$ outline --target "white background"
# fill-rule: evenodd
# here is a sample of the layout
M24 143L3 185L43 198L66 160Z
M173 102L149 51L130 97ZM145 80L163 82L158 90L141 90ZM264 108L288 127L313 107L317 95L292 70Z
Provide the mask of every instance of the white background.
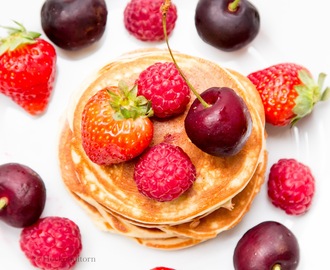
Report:
M178 251L164 251L149 249L121 236L100 232L84 212L68 194L61 181L56 155L60 122L72 93L89 74L123 53L143 47L165 47L163 43L144 43L138 41L127 33L123 25L123 10L128 0L107 0L108 18L106 32L101 41L88 49L78 52L66 52L57 48L58 58L58 73L54 92L48 110L43 116L36 118L31 117L6 97L0 94L0 164L10 162L18 162L29 166L39 173L45 181L47 189L47 200L43 216L63 216L72 219L80 226L83 242L82 260L94 259L94 262L79 262L75 269L80 270L93 269L147 270L161 265L181 270L233 270L232 256L236 243L245 231L262 221L269 220L279 221L292 230L299 240L301 251L299 270L326 269L328 265L330 235L329 228L330 185L329 154L330 150L329 135L330 104L324 103L317 105L314 112L291 129L266 126L268 132L267 147L269 154L269 167L280 158L293 157L310 166L316 179L316 192L311 210L306 215L298 217L288 216L282 211L272 206L267 197L265 185L255 200L250 211L239 225L230 231L220 235L215 239L191 248ZM253 0L254 5L258 8L261 18L261 29L256 39L245 49L232 53L225 53L211 47L200 40L194 27L194 12L198 0L175 0L178 10L178 20L174 31L170 38L173 49L215 61L224 66L232 68L246 75L257 69L281 62L295 62L307 66L316 78L320 71L330 74L330 58L328 36L329 22L328 18L329 2L325 0L308 1L304 0ZM0 25L11 25L12 19L23 23L27 29L41 32L43 38L48 39L42 32L40 21L40 11L43 1L10 0L0 6ZM0 269L34 269L19 249L19 230L0 223ZM330 78L325 82L330 86Z

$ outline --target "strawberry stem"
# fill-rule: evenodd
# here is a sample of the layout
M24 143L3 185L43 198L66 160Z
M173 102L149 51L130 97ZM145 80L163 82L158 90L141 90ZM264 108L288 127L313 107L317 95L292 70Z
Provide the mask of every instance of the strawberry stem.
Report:
M236 12L239 6L240 2L240 0L235 0L229 4L228 7L229 11L232 12Z
M181 69L177 63L175 59L169 44L167 32L166 19L167 13L169 8L171 4L171 0L164 0L164 1L161 7L162 17L163 30L165 38L165 41L171 57L177 69L184 80L187 84L190 89L203 106L206 108L210 107L210 105L202 99L202 98L196 90L191 84L187 78L186 78Z
M1 198L0 199L0 211L5 208L8 204L8 198L7 197L3 197Z

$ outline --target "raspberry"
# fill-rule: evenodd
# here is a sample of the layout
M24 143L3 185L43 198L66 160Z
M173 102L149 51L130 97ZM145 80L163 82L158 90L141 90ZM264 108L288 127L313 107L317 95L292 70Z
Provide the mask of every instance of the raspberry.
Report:
M124 23L127 30L134 36L138 39L142 41L160 41L165 39L163 30L162 19L162 14L160 10L163 0L131 0L127 5L124 11ZM177 17L177 10L175 5L172 3L168 11L166 20L167 34L168 36L173 31Z
M23 229L21 234L20 243L21 248L34 267L46 270L64 270L71 269L76 263L78 257L82 249L81 237L79 228L74 222L66 218L58 217L48 217L40 219L34 224Z
M150 198L160 201L170 201L178 197L191 187L196 178L196 170L188 155L178 146L163 142L150 148L140 159L135 166L134 175L134 179L140 192Z
M173 62L165 62L163 63L157 62L141 72L136 82L138 87L138 95L142 95L151 101L155 117L165 118L182 113L185 109L190 100L190 89L175 66Z
M176 269L165 267L156 267L152 269L150 270L174 270Z
M271 167L268 182L268 195L273 205L282 209L289 215L300 215L306 212L310 208L315 189L315 181L313 176L309 167L293 159L281 159Z

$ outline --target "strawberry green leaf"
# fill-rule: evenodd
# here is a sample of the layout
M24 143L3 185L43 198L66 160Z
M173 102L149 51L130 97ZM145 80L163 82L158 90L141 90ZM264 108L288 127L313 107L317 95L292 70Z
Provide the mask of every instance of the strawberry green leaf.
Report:
M0 39L0 55L1 55L7 51L12 51L19 47L20 46L26 44L32 44L36 42L36 38L40 37L41 34L36 32L28 31L27 31L23 25L15 21L13 22L16 23L18 27L17 28L11 27L1 27L8 30L8 36L5 38Z
M327 87L323 92L321 97L321 101L325 101L329 99L330 97L330 87Z
M328 87L322 92L320 100L323 101L325 101L330 98L330 87ZM322 73L319 75L318 82L319 88L322 89L323 87L324 82L326 77L326 74Z
M320 73L318 77L318 81L316 84L312 77L305 69L299 71L298 75L302 83L303 84L295 86L295 90L297 91L298 95L295 101L296 104L292 112L296 115L291 122L291 126L295 124L298 120L311 113L316 103L320 101L324 101L329 98L330 94L330 88L328 87L322 91L323 86L326 76L324 73Z
M135 84L131 89L124 81L120 81L118 85L118 89L119 89L118 93L108 90L110 98L110 104L114 111L113 116L115 120L121 120L130 118L135 119L139 117L150 117L154 114L151 106L151 102L143 96L137 96L137 87Z

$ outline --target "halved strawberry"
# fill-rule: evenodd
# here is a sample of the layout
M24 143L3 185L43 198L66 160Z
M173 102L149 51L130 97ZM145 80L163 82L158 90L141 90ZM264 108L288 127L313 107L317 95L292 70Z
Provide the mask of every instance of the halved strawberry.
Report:
M328 99L330 95L330 88L326 88L323 92L322 89L326 74L320 73L317 84L313 79L309 70L303 66L292 63L281 63L252 73L247 76L256 87L259 92L265 109L266 121L271 124L277 126L284 126L289 124L293 125L300 119L311 113L316 103Z
M89 99L82 113L82 123L81 127L82 141L83 148L90 159L95 163L102 165L109 165L122 162L127 161L141 154L149 145L153 136L153 124L149 118L153 113L150 102L144 96L137 96L137 90L135 86L130 89L125 83L120 83L118 87L111 87L99 91Z
M12 28L8 27L9 32L9 36L0 40L0 92L9 97L31 115L38 115L43 113L47 108L52 91L55 78L56 68L56 51L52 44L40 38L40 34L35 32L29 32L20 24L16 22L19 28Z

